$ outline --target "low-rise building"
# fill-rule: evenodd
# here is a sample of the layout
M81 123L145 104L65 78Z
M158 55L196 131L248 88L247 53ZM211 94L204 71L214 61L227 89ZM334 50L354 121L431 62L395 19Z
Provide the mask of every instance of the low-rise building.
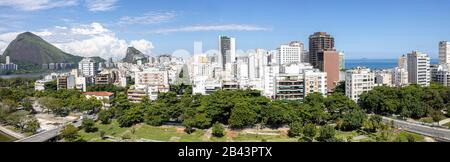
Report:
M57 88L58 90L63 89L75 89L75 77L71 75L66 75L68 76L62 76L58 77L57 82Z
M397 67L393 69L392 74L392 85L396 87L401 87L405 86L409 84L408 79L408 71L406 69Z
M114 98L114 93L108 92L84 92L86 93L82 93L86 96L87 99L93 98L97 98L96 99L102 102L103 108L107 109L111 107L110 101Z
M377 71L375 74L375 84L377 84L379 86L387 86L391 87L392 85L393 80L392 77L393 77L392 70L383 70L381 71Z

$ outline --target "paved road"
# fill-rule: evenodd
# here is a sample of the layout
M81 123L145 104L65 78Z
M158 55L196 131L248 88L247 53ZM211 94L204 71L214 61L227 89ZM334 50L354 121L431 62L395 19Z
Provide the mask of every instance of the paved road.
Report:
M394 126L398 128L423 135L440 139L442 139L450 141L450 131L449 129L445 129L427 126L415 123L408 122L399 120L392 119L390 118L384 117L382 118L383 122L390 124L392 120L393 122L394 120Z
M18 140L15 142L45 142L50 140L56 137L60 134L60 131L68 124L65 124L65 125L57 127L53 129L45 131L23 139ZM82 122L80 121L82 120L79 120L74 123L71 123L76 127L80 127Z

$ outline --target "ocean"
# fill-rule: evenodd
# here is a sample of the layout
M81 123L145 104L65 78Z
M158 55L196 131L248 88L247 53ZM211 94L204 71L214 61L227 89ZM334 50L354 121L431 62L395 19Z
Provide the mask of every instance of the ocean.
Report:
M389 69L393 68L397 66L397 59L346 59L345 62L345 68L348 69L349 69L360 66L366 67L372 69ZM437 59L432 59L431 62L431 64L438 64L439 60Z

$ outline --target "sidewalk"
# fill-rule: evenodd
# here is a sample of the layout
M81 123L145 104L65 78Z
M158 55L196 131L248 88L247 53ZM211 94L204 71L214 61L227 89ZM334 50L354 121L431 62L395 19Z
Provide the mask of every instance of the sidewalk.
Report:
M0 131L4 133L17 139L21 139L26 137L26 136L22 134L11 130L1 125L0 126Z
M449 118L439 121L439 125L441 126L445 124L450 122L450 118Z

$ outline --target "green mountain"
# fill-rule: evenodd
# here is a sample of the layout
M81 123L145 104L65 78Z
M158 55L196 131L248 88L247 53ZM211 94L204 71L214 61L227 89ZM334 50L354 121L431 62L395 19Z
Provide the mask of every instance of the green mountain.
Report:
M40 37L30 32L26 32L19 35L11 42L5 51L0 57L0 61L4 62L6 56L10 56L11 62L19 65L19 69L31 70L36 69L40 69L42 66L42 64L57 63L72 63L76 66L82 57L69 54L61 50L49 43L44 40ZM100 61L104 60L98 57L93 59Z

